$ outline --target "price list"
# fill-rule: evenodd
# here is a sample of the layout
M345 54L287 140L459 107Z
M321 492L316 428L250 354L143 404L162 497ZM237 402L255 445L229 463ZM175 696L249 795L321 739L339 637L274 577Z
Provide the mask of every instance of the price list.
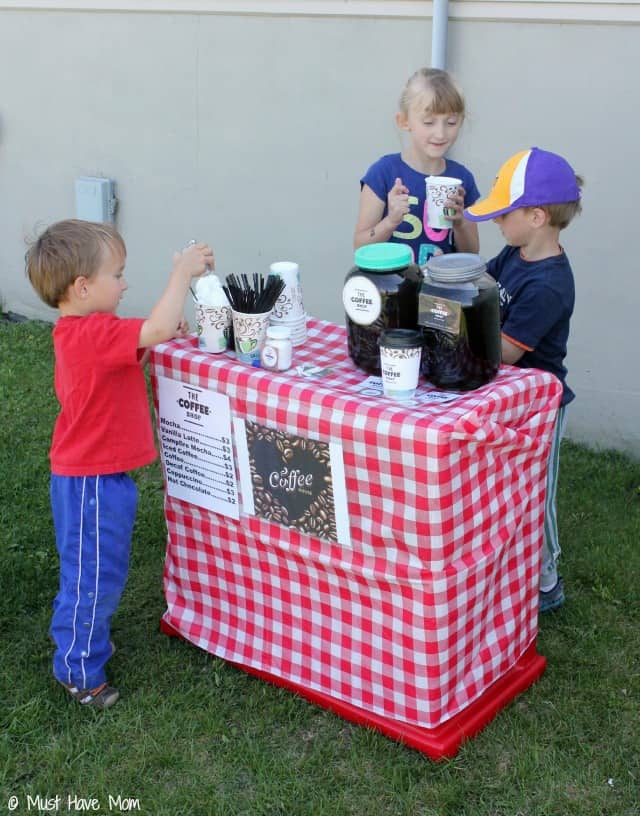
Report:
M168 494L177 498L235 519L239 518L238 490L233 455L230 404L227 396L158 376L158 428Z

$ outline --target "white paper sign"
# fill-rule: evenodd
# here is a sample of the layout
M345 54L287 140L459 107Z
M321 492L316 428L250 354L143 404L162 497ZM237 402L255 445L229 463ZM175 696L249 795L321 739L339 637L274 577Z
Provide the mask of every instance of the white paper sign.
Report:
M158 428L169 495L235 519L239 519L239 508L237 484L233 455L230 406L228 396L166 378L158 375Z
M431 403L445 403L458 399L463 395L457 392L439 391L433 390L433 391L418 389L412 399L402 403L408 406L412 406ZM352 390L364 396L379 397L385 396L381 377L371 376L354 386Z

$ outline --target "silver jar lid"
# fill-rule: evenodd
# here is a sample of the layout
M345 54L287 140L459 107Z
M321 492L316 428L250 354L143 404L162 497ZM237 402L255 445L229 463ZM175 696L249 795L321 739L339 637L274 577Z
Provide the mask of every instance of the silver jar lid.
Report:
M433 280L439 282L465 282L470 281L478 277L486 271L486 262L480 255L469 253L450 253L431 257L425 266L426 271Z

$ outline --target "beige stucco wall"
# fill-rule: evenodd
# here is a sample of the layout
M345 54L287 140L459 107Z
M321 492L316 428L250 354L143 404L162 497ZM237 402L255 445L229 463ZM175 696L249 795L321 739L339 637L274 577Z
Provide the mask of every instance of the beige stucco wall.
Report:
M194 236L214 243L219 273L266 271L272 260L289 259L300 262L307 310L317 316L342 322L341 285L352 259L352 236L361 174L377 156L402 147L392 121L397 97L408 74L431 59L430 19L38 11L0 10L0 294L4 308L34 317L55 317L32 293L23 276L24 236L43 224L74 215L74 179L83 174L115 178L120 205L117 222L127 242L129 288L121 313L146 313L168 272L172 251ZM517 150L534 144L565 154L586 178L583 215L562 236L577 278L577 301L569 352L570 383L578 395L569 416L568 436L597 446L619 448L640 456L640 385L635 353L640 305L634 248L638 116L636 83L640 64L637 25L617 25L471 21L449 22L449 65L466 91L470 113L454 156L472 168L482 192L487 192L500 162ZM502 245L496 226L481 225L482 253L490 256Z

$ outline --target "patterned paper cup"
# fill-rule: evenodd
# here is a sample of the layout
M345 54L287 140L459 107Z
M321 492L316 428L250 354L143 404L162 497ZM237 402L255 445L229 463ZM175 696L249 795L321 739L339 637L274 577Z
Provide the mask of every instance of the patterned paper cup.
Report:
M282 261L271 263L269 275L281 278L285 283L285 287L275 304L273 309L272 322L289 322L297 319L304 315L303 297L299 277L299 266L296 262Z
M461 179L442 176L429 176L425 178L426 186L427 208L427 226L438 229L446 229L452 227L452 222L445 216L450 216L454 213L451 209L444 206L447 199L454 195L462 183Z
M290 329L293 346L299 346L304 344L307 339L307 316L305 312L298 318L290 319L284 318L279 320L275 314L276 308L275 306L270 319L270 325L275 326L284 326Z
M292 321L296 320L304 315L304 309L301 285L291 286L287 284L274 305L272 318L273 322Z
M219 307L209 307L196 302L195 311L198 341L199 348L207 352L216 353L224 352L229 346L232 318L230 308L225 306Z
M420 331L401 329L389 329L380 333L380 351L383 389L386 396L401 401L407 401L412 399L417 388L419 375L422 347L422 335Z
M251 364L260 359L260 353L265 339L271 311L255 314L243 313L232 310L232 316L236 354L238 359Z
M299 285L299 266L297 263L289 261L279 261L271 264L269 274L281 277L287 285L294 286Z

